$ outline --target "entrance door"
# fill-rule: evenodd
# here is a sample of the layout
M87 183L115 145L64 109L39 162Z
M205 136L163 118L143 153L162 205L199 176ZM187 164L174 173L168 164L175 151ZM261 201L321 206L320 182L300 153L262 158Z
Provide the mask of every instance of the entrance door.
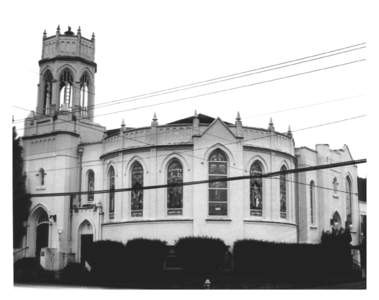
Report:
M83 266L88 256L89 248L91 247L93 240L93 234L82 234L81 237L81 253L80 251L81 256L80 257L81 263Z
M39 257L41 248L47 247L48 245L48 239L49 225L46 223L42 223L37 226L37 230L36 247L36 257Z

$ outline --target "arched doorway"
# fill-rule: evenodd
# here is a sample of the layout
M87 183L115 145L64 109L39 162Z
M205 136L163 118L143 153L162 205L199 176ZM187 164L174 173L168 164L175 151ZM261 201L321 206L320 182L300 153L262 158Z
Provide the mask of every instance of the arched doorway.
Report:
M45 210L39 208L36 212L36 251L35 253L37 258L38 256L39 258L41 249L45 247L48 247L49 229L49 223L48 216Z
M78 243L79 249L78 254L80 263L84 265L88 256L89 251L91 246L93 242L93 230L92 226L88 220L84 220L79 227L78 234Z
M342 222L341 219L340 214L336 211L333 215L332 220L332 224L331 224L333 228L337 230L341 229Z

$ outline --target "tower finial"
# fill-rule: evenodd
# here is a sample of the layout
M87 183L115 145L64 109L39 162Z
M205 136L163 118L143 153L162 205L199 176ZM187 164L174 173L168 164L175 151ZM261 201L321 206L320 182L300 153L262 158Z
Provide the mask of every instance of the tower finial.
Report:
M196 117L198 117L198 114L196 109L195 108L194 115Z
M236 121L241 121L240 112L239 111L237 112Z
M79 26L77 31L77 35L81 35L81 27Z
M272 118L270 116L270 120L268 129L271 131L275 131L275 130Z
M60 33L60 25L58 25L56 30L56 34L59 35Z
M123 117L121 124L121 127L125 127L125 121Z
M158 121L155 111L154 113L151 125L153 126L157 126L158 125Z
M93 31L92 36L91 40L92 39L94 42L95 38L95 33Z
M292 138L293 134L292 136L292 133L290 125L288 127L287 136L291 138Z
M43 39L46 39L47 35L46 30L46 28L43 33Z

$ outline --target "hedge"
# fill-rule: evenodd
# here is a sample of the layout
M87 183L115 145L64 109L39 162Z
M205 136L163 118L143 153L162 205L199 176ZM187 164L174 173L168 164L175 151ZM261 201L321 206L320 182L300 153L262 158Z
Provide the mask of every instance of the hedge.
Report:
M178 240L175 245L175 250L179 264L185 272L203 274L212 274L216 273L222 269L224 265L225 256L227 248L225 244L221 239L204 237L186 237Z
M265 241L249 240L239 240L234 243L233 257L234 261L234 270L238 273L248 273L257 279L268 280L291 281L303 281L324 280L327 278L340 278L351 271L352 261L349 245L345 243L308 244L282 243L277 243Z

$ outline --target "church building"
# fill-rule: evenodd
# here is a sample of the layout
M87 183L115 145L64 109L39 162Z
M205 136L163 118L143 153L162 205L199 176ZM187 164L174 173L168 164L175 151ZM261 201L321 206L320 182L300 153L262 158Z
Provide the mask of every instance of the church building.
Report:
M145 127L131 128L122 123L119 128L108 130L103 126L94 122L95 100L95 35L89 39L81 35L80 27L75 33L69 29L61 34L59 26L55 35L49 36L44 32L39 77L37 107L25 120L24 133L22 139L25 173L27 177L27 191L33 196L23 246L28 257L40 256L52 262L49 268L60 269L70 261L81 261L91 241L104 240L126 241L135 238L161 239L172 245L182 236L204 236L221 238L228 246L238 239L252 239L283 242L319 243L322 231L330 230L332 226L350 227L353 245L359 244L360 226L359 203L357 193L357 169L355 165L263 178L256 177L251 179L146 189L140 187L267 173L301 167L353 160L349 148L345 145L340 149L332 149L326 144L318 144L315 148L297 147L291 131L284 133L276 132L272 120L266 129L244 125L239 112L233 124L218 117L195 113L183 119L160 125L155 114ZM117 191L123 188L134 188L130 191Z

